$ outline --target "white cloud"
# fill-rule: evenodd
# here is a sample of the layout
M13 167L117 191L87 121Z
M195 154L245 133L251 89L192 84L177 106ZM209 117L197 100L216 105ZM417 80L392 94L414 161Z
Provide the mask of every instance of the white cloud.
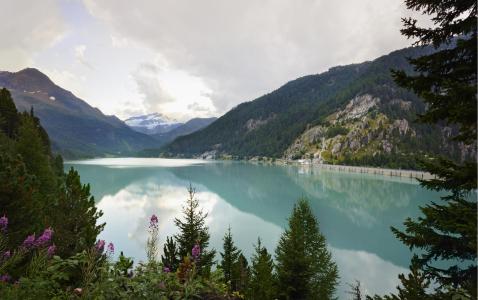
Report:
M409 14L401 1L393 0L328 1L320 0L289 1L285 0L252 1L221 1L213 0L197 1L137 0L132 7L131 1L105 0L84 0L85 5L91 14L105 23L112 29L114 36L144 45L164 57L171 69L183 70L192 76L199 78L211 91L209 95L214 105L221 113L241 102L251 100L278 87L285 82L300 76L324 71L332 66L368 60L410 44L398 31L401 27L400 18Z
M5 70L15 71L32 65L35 54L42 50L51 46L62 37L66 30L64 22L57 2L53 0L38 1L18 0L6 0L2 2L0 13L0 19L2 22L0 29L0 69Z
M216 110L209 96L211 91L207 88L202 80L183 71L169 69L167 65L162 61L160 57L157 57L154 62L142 63L132 75L137 87L138 92L142 99L142 104L146 112L158 112L183 121L195 117L209 117L216 114Z

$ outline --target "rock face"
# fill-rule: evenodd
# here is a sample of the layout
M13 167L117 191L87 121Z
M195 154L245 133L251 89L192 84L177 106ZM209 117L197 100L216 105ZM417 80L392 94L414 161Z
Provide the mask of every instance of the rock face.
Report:
M271 114L270 116L265 119L259 118L261 119L248 119L245 124L244 126L248 132L255 130L262 126L267 124L270 120L274 119L276 115L275 114Z
M440 151L454 153L457 158L463 160L468 157L476 155L475 147L466 147L461 143L454 143L449 141L449 137L453 135L453 129L448 127L433 130L434 134L424 133L417 124L412 121L418 109L410 101L394 98L390 99L377 97L371 94L365 94L356 96L348 101L344 108L328 116L323 124L312 127L303 132L284 153L284 159L313 159L318 162L333 163L353 163L357 161L378 159L378 156L403 157L405 161L408 156L417 154L413 151L418 151L425 155L433 147L435 153Z
M360 96L357 96L350 101L345 108L345 109L337 113L337 119L346 120L351 120L355 119L360 118L366 115L369 110L375 107L380 103L380 99L373 96L369 94L365 94Z

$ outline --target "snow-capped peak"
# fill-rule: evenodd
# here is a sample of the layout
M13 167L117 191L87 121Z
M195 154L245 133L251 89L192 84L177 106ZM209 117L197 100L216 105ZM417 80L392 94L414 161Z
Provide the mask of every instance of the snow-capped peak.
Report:
M130 117L124 121L128 126L137 131L149 134L164 133L169 131L183 124L176 120L163 115L159 113L152 113L150 114Z

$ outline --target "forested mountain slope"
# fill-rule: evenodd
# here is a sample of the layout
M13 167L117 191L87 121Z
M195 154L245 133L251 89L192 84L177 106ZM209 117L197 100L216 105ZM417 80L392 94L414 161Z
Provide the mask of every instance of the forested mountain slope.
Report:
M449 143L446 138L453 129L415 123L416 115L426 110L423 102L413 94L397 86L392 79L390 69L397 69L413 72L406 57L415 57L431 52L431 48L406 48L378 58L371 62L335 67L321 74L302 77L288 83L276 90L253 101L240 104L203 130L181 137L162 149L164 155L182 156L221 155L225 154L240 157L262 156L296 158L316 158L322 161L332 163L349 163L399 167L416 167L409 164L410 159L409 155L433 153L447 155L458 159L471 153L473 149L466 148L457 143Z

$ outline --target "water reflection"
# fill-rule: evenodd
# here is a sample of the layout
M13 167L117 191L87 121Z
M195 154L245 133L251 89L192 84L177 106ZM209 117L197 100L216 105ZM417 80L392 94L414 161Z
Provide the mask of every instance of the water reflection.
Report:
M187 196L186 188L190 183L196 187L201 208L209 214L207 220L211 235L211 246L221 250L224 231L230 224L237 244L250 258L256 240L259 235L268 249L273 251L296 199L301 196L307 196L320 222L321 230L326 236L339 267L341 276L341 298L345 298L344 289L345 283L359 279L369 293L384 293L393 289L398 284L397 273L406 272L410 256L408 249L396 240L389 230L390 226L399 226L407 216L417 216L419 205L437 198L436 194L424 190L408 179L402 180L371 175L351 174L308 168L269 166L261 166L244 163L215 163L205 164L187 161L181 165L181 161L169 162L153 161L153 166L132 161L125 162L118 160L101 164L96 161L90 166L87 160L73 166L79 170L84 182L90 182L99 208L104 211L103 221L108 223L101 237L116 243L116 248L139 260L145 259L144 248L147 236L148 217L154 213L159 216L161 242L176 232L173 220L181 214L181 208Z

